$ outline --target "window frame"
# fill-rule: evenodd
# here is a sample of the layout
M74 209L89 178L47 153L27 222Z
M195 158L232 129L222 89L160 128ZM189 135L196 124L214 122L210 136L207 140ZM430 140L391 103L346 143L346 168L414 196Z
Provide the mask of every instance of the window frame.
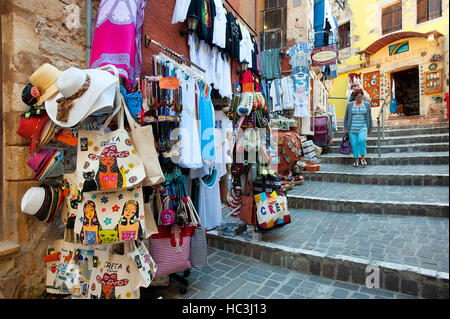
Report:
M338 27L338 35L339 39L338 46L338 50L342 50L351 47L351 28L350 21L347 22L343 24ZM344 31L345 33L346 37L341 37L341 29L343 33ZM342 46L342 42L344 38L346 40L344 46Z
M416 3L416 24L419 24L427 22L442 17L442 0L417 0ZM433 1L438 1L439 5L439 11L433 12L430 15L430 2ZM420 16L420 12L419 11L421 7L419 3L424 1L425 5L425 10L424 14ZM440 15L435 15L438 13Z
M280 6L274 7L259 11L262 16L262 30L260 33L261 47L261 51L269 50L266 46L266 34L276 32L281 32L281 41L278 47L274 47L270 48L270 49L277 48L281 48L285 47L286 43L287 25L287 6ZM266 20L265 14L268 12L273 12L278 10L282 11L281 12L281 24L280 22L281 27L269 29L265 29L265 18ZM276 3L280 4L280 0Z
M402 1L398 1L398 2L393 3L385 7L381 8L381 31L382 35L384 35L400 30L402 30L403 26L403 20L402 16L403 12ZM391 24L389 28L385 28L384 18L386 15L387 17L389 13L390 16ZM399 23L394 25L392 22L394 21L393 19L393 15L397 13L399 11L400 11L399 18L400 22ZM389 9L391 12L386 13ZM399 9L397 8L395 7L399 7Z

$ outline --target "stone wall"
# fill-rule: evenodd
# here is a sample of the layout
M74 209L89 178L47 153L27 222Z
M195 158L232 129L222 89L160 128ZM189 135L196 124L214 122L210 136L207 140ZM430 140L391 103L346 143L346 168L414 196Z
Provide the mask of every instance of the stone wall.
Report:
M3 117L3 200L1 204L0 257L0 298L38 298L45 290L45 265L42 259L48 243L63 237L63 226L59 219L50 224L44 224L33 217L22 213L20 209L21 198L28 188L39 184L32 179L32 173L26 163L30 155L28 148L29 143L16 134L21 115L28 109L21 99L21 92L31 74L43 63L50 63L62 71L73 65L85 69L85 1L79 0L1 0L2 27ZM75 20L67 20L71 13L65 9L75 5L79 8L79 15L75 15ZM93 18L99 1L93 0ZM79 26L73 23L79 19Z

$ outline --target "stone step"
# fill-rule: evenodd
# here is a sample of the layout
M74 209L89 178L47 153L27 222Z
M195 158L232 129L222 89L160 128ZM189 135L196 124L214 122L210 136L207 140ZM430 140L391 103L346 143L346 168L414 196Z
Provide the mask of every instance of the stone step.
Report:
M423 143L409 144L387 145L381 144L380 149L380 153L384 154L387 153L398 153L405 154L403 153L426 152L444 152L449 150L449 146L448 142L446 143ZM367 145L366 149L368 154L378 154L378 145ZM339 145L334 144L334 145L329 147L329 153L339 153Z
M442 127L444 126L437 126L439 127L425 128L410 128L406 129L402 128L402 129L397 128L387 129L385 127L385 137L398 136L426 135L441 134L449 133L449 126ZM339 128L337 132L333 132L333 139L342 139L344 132L343 128ZM377 129L375 126L373 130L369 135L369 137L377 137ZM382 136L382 131L380 131L380 136Z
M296 270L288 269L248 257L244 255L232 253L216 248L208 247L208 260L209 266L200 270L192 268L189 275L186 279L189 283L187 290L180 281L171 281L168 287L157 287L141 288L141 299L219 299L387 299L414 299L418 297L381 289L368 289L365 285L351 284L318 276L302 274ZM179 276L185 276L182 271Z
M449 151L445 152L425 152L403 153L383 153L380 158L377 154L368 154L366 158L368 165L444 165L449 163ZM328 164L353 165L353 155L345 155L338 153L325 153L320 156L321 163Z
M359 213L389 215L406 215L410 216L449 217L449 188L444 186L397 186L346 184L344 188L342 183L307 181L302 185L294 188L287 193L289 207L301 209L310 209L340 213Z
M350 165L328 164L322 164L319 171L313 172L303 171L302 174L305 179L305 183L312 181L331 182L355 184L389 185L420 186L449 186L449 165L421 165L387 166L370 165L364 168L360 167L356 168Z
M250 257L274 265L297 271L303 274L321 276L323 280L337 280L349 283L342 288L358 290L354 285L365 285L369 265L378 268L380 277L379 288L395 292L399 292L423 298L448 298L449 260L449 219L413 216L394 216L355 214L339 214L327 212L294 209L289 207L292 223L262 232L262 239L258 241L250 241L242 236L227 237L220 235L217 230L208 231L208 243L211 247L225 250L231 253Z
M448 127L449 127L449 122L447 121L437 121L439 122L427 123L420 123L399 125L398 123L393 123L385 122L384 128L389 130L396 129L405 129L426 128ZM343 120L342 122L338 122L337 129L343 131L344 126L343 124ZM377 123L376 118L373 122L373 127L375 131L377 128ZM382 126L381 120L380 122L380 126Z
M381 139L381 145L394 145L411 144L434 143L449 143L449 136L448 132L443 134L422 135L404 136L398 136L386 137L383 139ZM367 137L367 146L377 146L378 141L378 137ZM340 145L342 138L341 136L340 139L334 138L332 146Z

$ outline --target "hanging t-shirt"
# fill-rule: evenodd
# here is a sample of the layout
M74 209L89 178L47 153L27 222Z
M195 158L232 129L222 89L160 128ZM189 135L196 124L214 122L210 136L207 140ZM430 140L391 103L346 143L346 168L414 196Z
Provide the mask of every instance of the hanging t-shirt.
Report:
M222 70L223 68L223 85L221 93L224 97L232 98L233 90L232 91L231 68L230 63L226 55L225 55L223 59L222 58L223 65Z
M238 21L231 12L228 12L227 17L227 50L235 59L239 60L240 58L240 42L243 38L241 31L241 29Z
M254 72L259 74L257 59L259 52L258 45L256 40L252 33L250 36L251 37L251 41L253 45L252 56L252 67L249 68Z
M226 39L227 17L227 12L221 0L214 0L215 12L213 32L213 38L212 42L216 45L221 48L226 48Z
M302 73L296 73L298 74L292 75L292 79L294 84L294 104L295 108L294 117L304 117L309 115L310 104L309 89L309 75Z
M290 110L294 109L294 99L293 101L294 95L294 86L292 78L290 76L286 76L281 79L281 85L283 92L283 99L282 97L283 105L283 109L286 110Z
M281 84L281 80L280 79L276 79L272 81L270 91L270 95L272 99L272 111L274 112L283 110L283 103L282 99L283 91Z
M240 59L239 57L240 62L247 61L248 63L248 68L252 68L253 64L252 63L252 51L254 47L252 42L251 39L250 34L246 26L241 23L239 23L241 30L242 35L242 39L240 42Z
M262 74L262 78L269 79L281 78L282 73L281 70L281 62L280 49L269 49L271 50L266 50L261 53Z
M172 20L172 24L183 22L186 20L187 13L191 2L191 0L177 0L174 11Z
M198 25L196 32L200 40L206 41L206 43L211 44L213 36L213 15L215 15L215 10L211 6L210 0L191 0L191 2L188 11L187 16L194 16L199 17Z

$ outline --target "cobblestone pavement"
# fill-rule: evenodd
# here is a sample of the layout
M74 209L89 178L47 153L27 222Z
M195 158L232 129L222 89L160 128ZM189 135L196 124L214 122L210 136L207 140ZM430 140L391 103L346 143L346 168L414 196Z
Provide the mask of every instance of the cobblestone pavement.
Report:
M371 202L375 201L379 203L389 202L410 203L433 204L440 203L449 205L449 188L436 186L404 186L370 185L346 184L344 188L342 183L321 182L309 181L289 191L289 196L300 196L318 198L322 197L331 200L353 200Z
M242 256L223 251L210 248L210 254L208 258L210 266L202 271L193 269L189 277L189 287L187 293L183 295L179 292L180 283L172 280L169 287L151 287L141 291L141 299L162 297L164 299L287 299L392 299L415 298L410 296L379 289L370 289L363 286L328 279L316 276L305 275L298 272L271 265Z
M379 215L345 213L345 214L307 210L299 210L291 209L292 223L263 233L263 241L294 248L300 248L325 253L329 256L342 255L367 258L371 261L382 261L396 263L445 272L449 273L449 220L445 218L440 218L413 216Z

